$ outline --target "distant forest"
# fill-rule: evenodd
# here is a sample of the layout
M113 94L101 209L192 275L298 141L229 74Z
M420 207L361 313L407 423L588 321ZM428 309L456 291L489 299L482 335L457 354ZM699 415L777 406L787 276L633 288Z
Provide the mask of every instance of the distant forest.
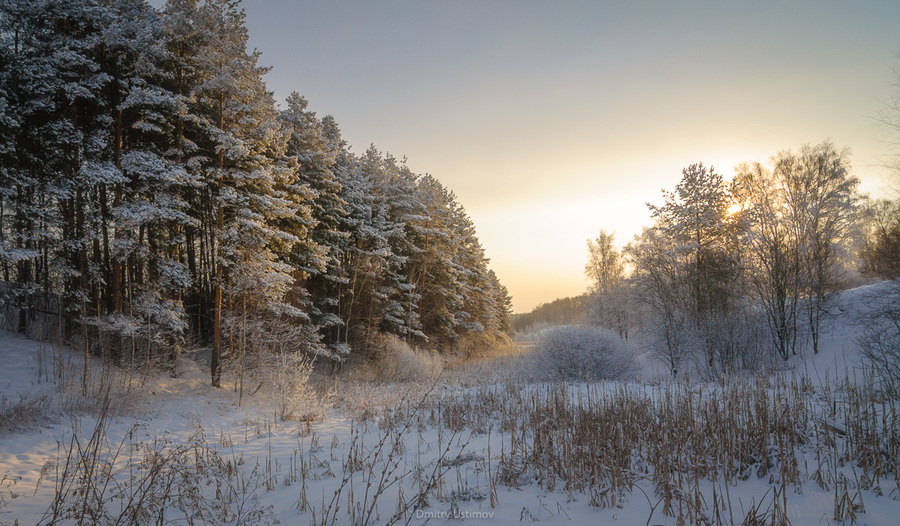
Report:
M519 332L534 332L546 327L562 325L579 324L586 321L585 310L588 293L573 297L559 298L548 303L544 303L534 308L531 312L513 315L511 324L514 331Z
M186 348L210 348L212 383L218 385L223 361L243 358L267 347L337 359L365 352L380 334L391 334L420 347L442 350L490 342L509 330L510 296L489 266L473 224L454 194L431 176L412 173L402 161L371 146L362 155L350 152L333 117L318 118L301 95L293 92L280 109L264 82L259 53L249 50L245 13L233 0L170 0L158 11L142 0L5 0L0 3L0 280L0 317L10 329L62 342L117 363L138 360L166 362Z

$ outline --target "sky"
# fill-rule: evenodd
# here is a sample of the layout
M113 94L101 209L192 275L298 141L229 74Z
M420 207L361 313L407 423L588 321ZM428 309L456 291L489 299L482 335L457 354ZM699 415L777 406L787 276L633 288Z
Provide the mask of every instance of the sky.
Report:
M515 312L526 312L541 303L585 292L586 241L605 228L622 247L651 222L646 202L661 203L661 189L673 189L687 165L703 161L730 179L738 162L766 162L773 154L829 139L839 148L849 147L862 191L879 194L886 171L880 167L891 150L876 117L883 106L899 89L894 72L900 65L900 1L703 2L468 0L341 1L244 0L251 45L262 53L261 63L273 67L265 81L281 102L294 90L305 96L319 116L333 114L353 152L363 153L370 144L403 159L415 173L430 173L455 192L474 222L493 269L512 294Z

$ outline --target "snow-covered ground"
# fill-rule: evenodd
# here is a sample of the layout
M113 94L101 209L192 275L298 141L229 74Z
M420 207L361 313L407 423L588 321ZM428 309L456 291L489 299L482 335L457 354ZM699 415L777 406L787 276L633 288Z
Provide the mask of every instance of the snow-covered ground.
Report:
M420 524L459 520L474 524L507 524L535 521L565 524L741 524L749 514L766 518L756 523L897 525L900 514L898 403L871 396L851 384L862 383L854 315L879 291L876 285L843 293L818 354L793 361L791 370L765 379L747 379L733 384L663 383L528 384L517 377L515 356L445 372L435 384L384 384L320 378L305 402L320 419L279 420L279 402L264 388L240 398L227 380L221 390L209 387L206 369L185 358L178 363L177 376L104 370L96 360L91 363L87 396L82 396L82 360L76 353L0 331L0 413L6 430L0 434L0 524L50 524L56 517L82 517L85 523L155 523L161 508L170 524ZM752 429L729 429L716 418L752 423L763 421L770 431L760 435L762 458L753 452ZM716 467L724 454L745 455L728 467ZM108 406L98 391L101 384L112 386ZM714 442L731 436L733 449Z

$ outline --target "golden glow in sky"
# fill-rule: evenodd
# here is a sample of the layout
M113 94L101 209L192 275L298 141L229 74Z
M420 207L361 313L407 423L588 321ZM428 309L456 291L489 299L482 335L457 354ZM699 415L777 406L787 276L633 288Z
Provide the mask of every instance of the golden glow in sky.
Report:
M687 165L700 161L730 178L738 162L766 161L777 152L830 138L838 148L851 147L853 165L865 191L876 191L880 183L879 157L889 152L872 117L892 92L892 72L900 45L900 2L677 2L632 2L495 0L314 2L245 0L251 46L263 52L261 62L274 68L265 78L279 101L295 90L306 96L319 116L334 115L353 151L361 154L370 144L407 160L414 173L431 173L455 193L474 221L493 268L512 295L516 312L585 290L586 241L603 229L614 232L621 246L651 222L645 202L661 202L660 189L672 189Z

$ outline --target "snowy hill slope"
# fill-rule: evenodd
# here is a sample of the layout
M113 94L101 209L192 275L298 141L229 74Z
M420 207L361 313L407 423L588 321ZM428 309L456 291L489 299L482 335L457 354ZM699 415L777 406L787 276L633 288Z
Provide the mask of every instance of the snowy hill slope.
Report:
M843 291L832 300L830 309L820 341L820 351L816 355L808 348L803 354L792 359L788 365L796 373L805 376L816 386L832 385L836 382L862 380L868 367L861 354L858 341L865 327L865 316L883 305L890 289L895 285L891 282L881 282Z

